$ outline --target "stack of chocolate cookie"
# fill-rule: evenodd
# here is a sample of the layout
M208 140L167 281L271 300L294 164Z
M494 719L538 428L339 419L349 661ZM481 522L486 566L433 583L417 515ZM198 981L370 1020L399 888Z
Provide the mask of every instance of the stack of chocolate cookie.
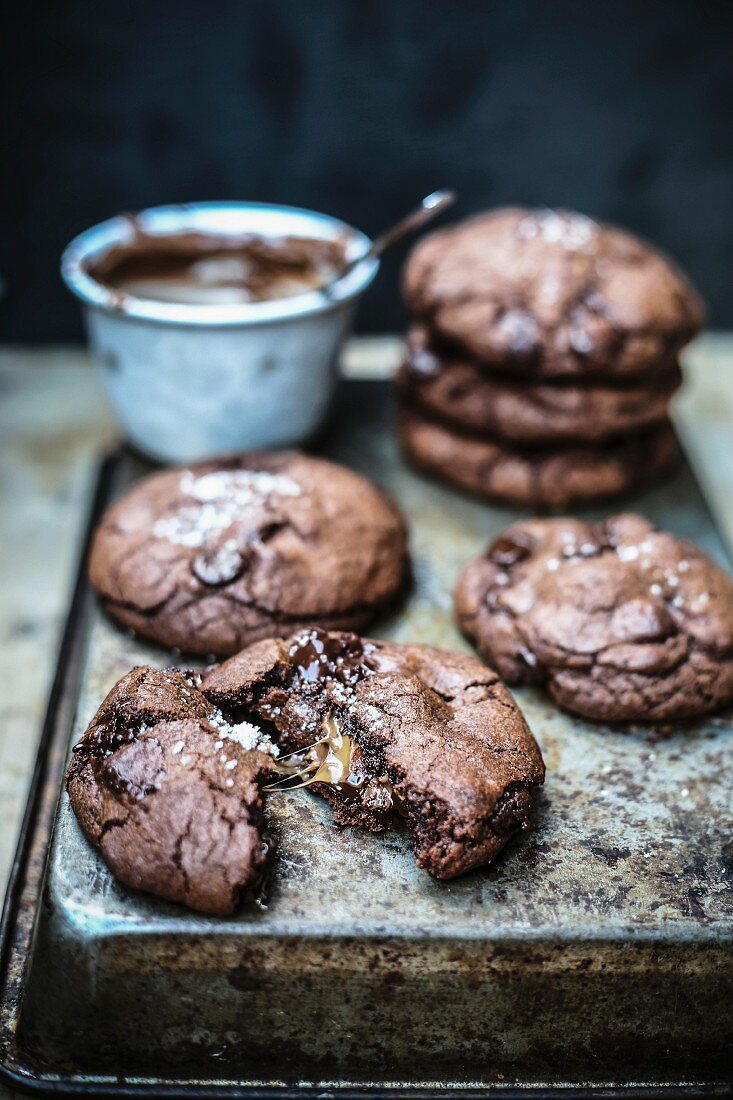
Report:
M634 489L662 474L677 455L675 436L668 417L669 401L682 381L677 356L703 323L703 307L694 290L668 259L632 235L573 213L506 209L479 216L425 237L415 248L405 270L404 289L414 319L398 381L401 404L400 431L404 447L415 464L471 492L516 503L544 507L599 499Z

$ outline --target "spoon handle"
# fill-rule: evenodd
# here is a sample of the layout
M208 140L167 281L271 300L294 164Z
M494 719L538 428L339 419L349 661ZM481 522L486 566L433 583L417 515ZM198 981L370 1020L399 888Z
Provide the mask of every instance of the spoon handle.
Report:
M455 202L456 196L454 192L449 190L440 190L432 193L423 199L419 208L407 215L393 226L375 239L367 255L379 256L387 249L408 233L421 227Z
M321 292L330 296L334 285L340 281L366 259L379 256L389 247L409 232L421 227L438 214L452 205L456 198L455 192L448 190L438 190L425 197L418 208L373 240L370 247L364 252L347 263L328 279L328 282L321 287Z

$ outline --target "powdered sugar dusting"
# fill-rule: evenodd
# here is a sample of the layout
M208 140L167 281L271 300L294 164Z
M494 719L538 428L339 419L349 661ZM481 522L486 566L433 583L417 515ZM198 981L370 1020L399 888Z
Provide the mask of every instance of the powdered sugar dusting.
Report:
M194 548L204 546L210 538L230 527L249 509L263 505L270 497L296 497L302 494L302 487L289 476L253 470L215 471L197 477L189 469L181 474L179 486L181 492L197 503L185 504L172 515L160 518L153 526L153 534L174 544Z

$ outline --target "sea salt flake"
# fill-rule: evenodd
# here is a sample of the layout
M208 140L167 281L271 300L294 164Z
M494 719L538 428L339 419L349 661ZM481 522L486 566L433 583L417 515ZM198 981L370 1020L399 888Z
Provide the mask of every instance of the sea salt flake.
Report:
M339 682L326 677L331 685L331 696L339 703L345 705L354 700L354 690Z
M556 243L569 250L582 250L591 242L597 230L597 224L583 215L561 214L551 210L535 212L524 219L518 224L517 235L525 239L531 239L539 235L549 243Z
M634 545L622 546L617 547L617 555L621 561L626 562L634 561L639 557L640 551L638 546Z
M242 517L246 510L264 505L270 497L294 497L302 495L303 489L293 478L264 471L244 470L216 471L197 477L189 469L181 475L179 487L183 495L196 503L183 504L172 515L161 517L153 526L153 534L174 544L194 548L203 546L213 536L225 530Z
M580 354L587 354L593 350L594 346L594 342L590 335L583 329L576 326L571 329L570 334L570 342L572 349Z
M234 742L247 750L258 750L269 754L276 758L279 754L279 748L272 741L269 735L253 724L248 722L233 724L228 723L221 712L217 711L210 720L218 731L220 738ZM223 741L217 740L216 745L217 749L223 747ZM221 756L222 763L226 760L226 756Z
M537 657L529 650L523 646L518 646L518 653L529 667L537 667Z

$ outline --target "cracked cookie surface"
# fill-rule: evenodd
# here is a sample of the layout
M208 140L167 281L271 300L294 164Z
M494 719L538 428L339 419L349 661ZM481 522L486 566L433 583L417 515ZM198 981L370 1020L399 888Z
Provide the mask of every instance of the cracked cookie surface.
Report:
M413 250L403 275L405 295L412 312L444 339L496 369L535 377L634 376L673 363L680 348L698 331L703 321L703 305L685 278L665 256L631 234L571 212L507 208L483 214L425 236Z
M288 751L303 749L322 736L323 727L333 722L352 748L346 772L339 783L313 783L313 787L329 801L337 824L358 825L378 832L401 814L412 832L418 865L437 878L448 879L492 860L514 832L528 825L535 787L544 781L544 767L539 749L517 705L496 674L474 658L417 645L403 645L360 639L356 635L315 630L283 640L265 640L234 656L204 678L202 689L210 700L230 713L254 714L273 724L281 747Z
M509 683L542 682L559 705L582 716L608 721L688 718L707 713L733 702L733 581L693 544L658 530L643 517L629 512L594 525L571 519L535 520L514 524L478 559L465 566L455 593L456 614L461 627L482 654Z
M511 444L524 445L602 443L622 435L645 430L667 419L670 399L683 380L677 364L647 380L632 384L613 386L597 381L593 384L545 384L528 381L514 383L509 379L488 375L467 359L448 353L439 353L431 348L426 332L418 327L410 332L404 360L397 377L398 390L405 400L461 429L497 436Z
M402 408L398 430L407 455L417 467L478 496L542 508L561 507L575 502L600 500L622 494L654 480L668 469L678 457L679 451L672 426L666 422L635 438L613 441L601 446L566 446L554 449L520 449L490 438L466 435L413 409Z
M119 681L105 699L80 742L74 748L65 779L71 805L88 840L99 850L113 874L124 884L206 913L222 915L232 913L245 893L259 886L267 862L268 842L263 830L259 784L272 768L273 757L256 747L270 745L255 727L243 724L230 725L200 691L176 672L139 666Z
M95 534L90 560L90 579L108 613L124 625L158 642L190 653L228 655L259 638L279 635L312 623L358 629L397 596L406 579L408 564L405 526L397 507L368 480L341 466L292 452L236 456L155 474L139 482L106 512Z

